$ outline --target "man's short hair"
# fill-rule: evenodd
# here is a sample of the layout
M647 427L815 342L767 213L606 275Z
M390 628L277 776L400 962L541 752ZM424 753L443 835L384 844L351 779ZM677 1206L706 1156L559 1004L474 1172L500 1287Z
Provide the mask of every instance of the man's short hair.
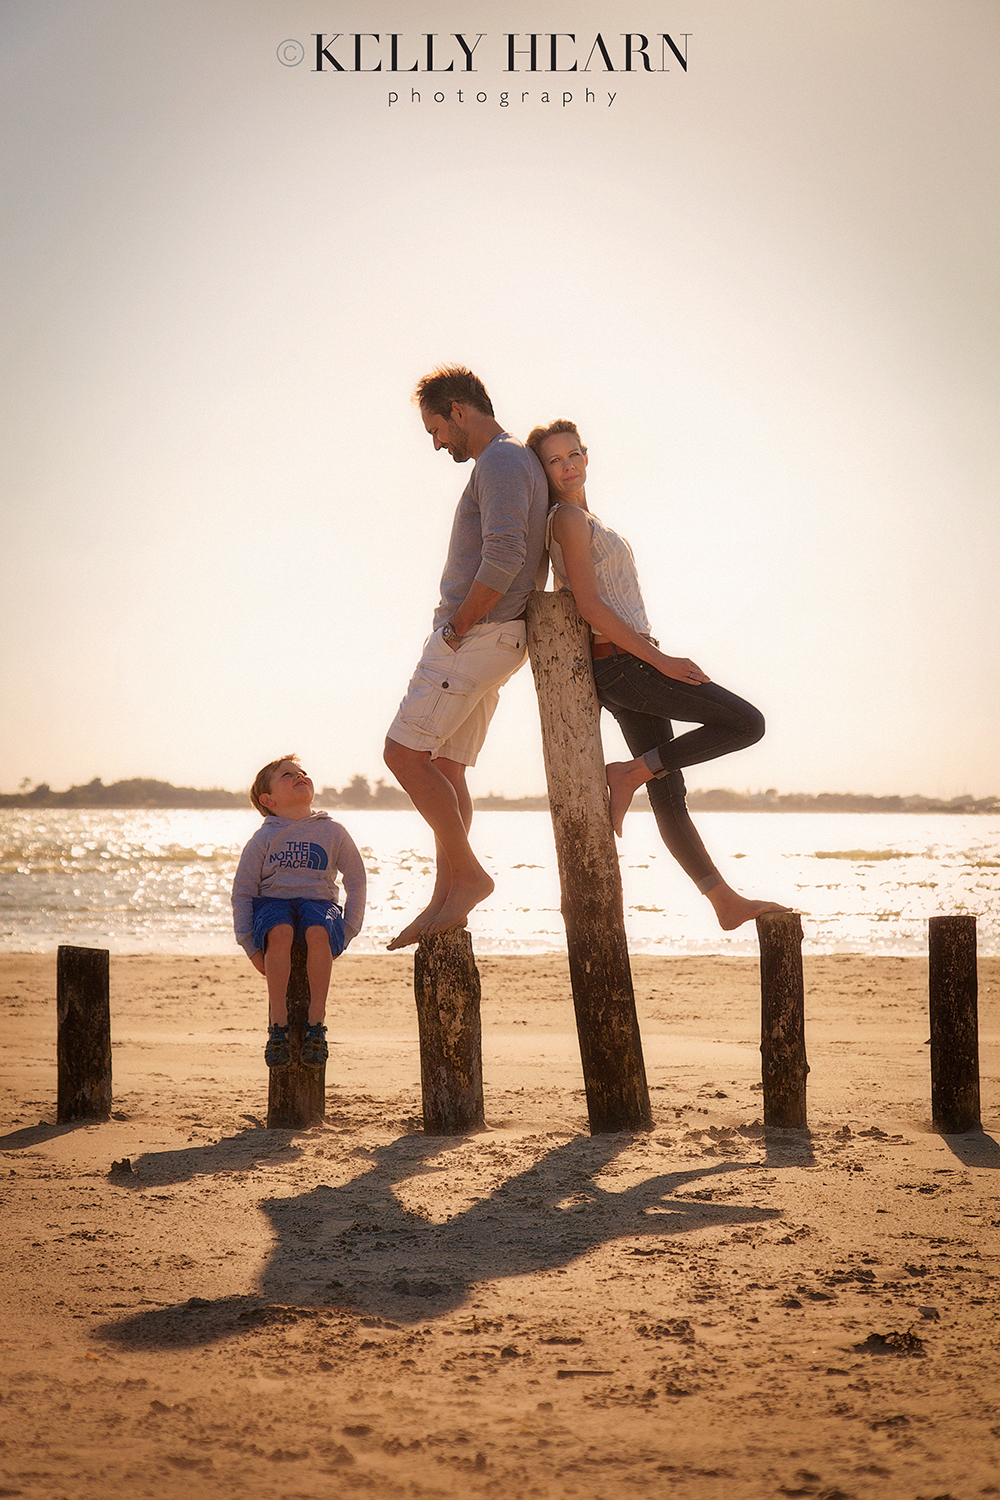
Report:
M488 417L494 417L493 406L483 383L474 373L462 366L448 366L437 368L418 382L413 399L431 414L450 419L452 406L455 402L470 406Z
M299 757L294 754L288 754L271 761L258 772L250 791L250 800L255 809L264 817L270 815L270 810L262 804L260 800L261 794L270 795L272 778L278 767L286 761L290 761L297 765L301 765Z
M526 444L536 455L541 460L540 446L548 438L555 435L567 433L575 437L582 453L586 454L586 447L583 443L575 423L567 419L557 419L546 426L536 426L529 434L526 440Z

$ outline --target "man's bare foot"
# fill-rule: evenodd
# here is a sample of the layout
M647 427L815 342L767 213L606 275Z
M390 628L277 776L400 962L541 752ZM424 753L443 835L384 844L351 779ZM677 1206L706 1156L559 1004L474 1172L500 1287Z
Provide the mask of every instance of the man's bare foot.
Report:
M422 916L418 916L396 935L386 946L387 951L393 951L407 946L418 941L422 932Z
M725 931L733 930L763 914L788 912L792 909L773 902L750 899L743 896L724 883L708 891L708 898L712 904L718 918L720 926Z
M409 945L419 941L427 927L427 923L437 915L440 906L432 902L420 913L390 942L386 946L389 952Z
M453 884L444 903L436 915L424 923L421 935L432 935L465 926L469 914L474 907L492 894L496 882L483 870L481 876L470 882Z
M610 763L606 766L606 774L609 790L611 823L616 835L621 837L623 833L623 821L636 791L650 779L650 774L643 761L639 758L630 762Z

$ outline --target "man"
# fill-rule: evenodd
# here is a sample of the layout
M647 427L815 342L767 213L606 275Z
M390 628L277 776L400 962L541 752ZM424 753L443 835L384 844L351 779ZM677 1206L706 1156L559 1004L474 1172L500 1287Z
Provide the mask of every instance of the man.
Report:
M438 369L419 381L414 397L436 452L444 448L456 463L476 462L456 511L432 633L386 738L384 761L436 835L436 883L428 906L387 946L392 950L418 941L421 936L463 926L471 909L492 893L494 882L474 855L468 837L473 805L466 783L466 768L475 764L504 683L526 658L525 606L529 592L544 587L547 568L544 543L548 498L546 481L535 455L499 425L483 383L470 370L457 366Z

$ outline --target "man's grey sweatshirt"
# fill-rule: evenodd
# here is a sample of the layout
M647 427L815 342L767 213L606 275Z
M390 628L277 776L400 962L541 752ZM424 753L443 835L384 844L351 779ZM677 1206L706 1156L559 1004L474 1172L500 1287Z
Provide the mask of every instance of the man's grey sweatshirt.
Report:
M434 630L450 619L476 581L503 596L483 618L484 622L503 623L523 616L529 592L544 589L548 565L544 548L548 500L547 482L539 461L518 439L503 431L492 439L479 455L456 510L445 567L441 581L441 597L433 619Z

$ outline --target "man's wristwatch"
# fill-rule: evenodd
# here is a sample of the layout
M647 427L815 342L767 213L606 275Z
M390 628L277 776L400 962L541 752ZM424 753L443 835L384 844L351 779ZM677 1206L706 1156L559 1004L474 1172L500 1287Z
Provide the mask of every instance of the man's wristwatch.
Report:
M451 647L456 648L460 643L462 638L455 629L452 622L449 619L442 628L442 640Z

